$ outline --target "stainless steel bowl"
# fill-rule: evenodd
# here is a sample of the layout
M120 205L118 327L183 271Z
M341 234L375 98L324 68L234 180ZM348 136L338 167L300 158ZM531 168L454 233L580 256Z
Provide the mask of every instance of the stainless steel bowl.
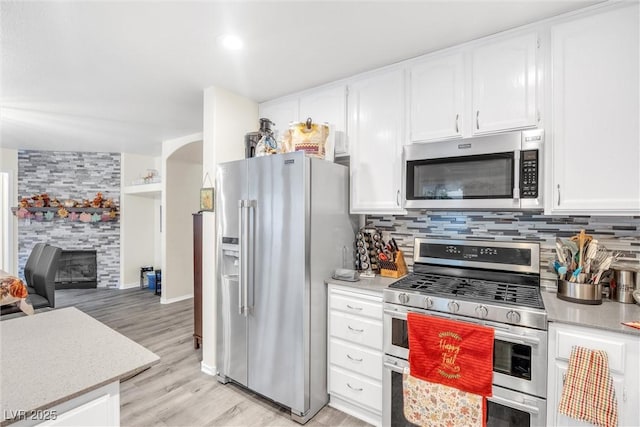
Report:
M595 305L602 304L602 284L593 285L595 284L583 284L566 281L560 280L562 281L558 281L558 286L557 297L560 299L571 302L582 304Z

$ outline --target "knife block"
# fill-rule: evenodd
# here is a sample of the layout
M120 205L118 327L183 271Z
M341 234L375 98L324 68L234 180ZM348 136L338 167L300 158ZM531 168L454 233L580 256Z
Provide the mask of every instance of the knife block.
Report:
M401 277L407 274L407 267L404 259L404 255L402 251L398 250L395 254L395 261L379 261L380 269L380 275L384 277L397 278Z

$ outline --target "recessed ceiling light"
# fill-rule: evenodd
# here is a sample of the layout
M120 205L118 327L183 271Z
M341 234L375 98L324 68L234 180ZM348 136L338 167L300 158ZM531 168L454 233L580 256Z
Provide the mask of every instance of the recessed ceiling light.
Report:
M243 46L243 42L238 36L230 34L226 34L218 37L217 40L218 44L226 49L231 50L240 50Z

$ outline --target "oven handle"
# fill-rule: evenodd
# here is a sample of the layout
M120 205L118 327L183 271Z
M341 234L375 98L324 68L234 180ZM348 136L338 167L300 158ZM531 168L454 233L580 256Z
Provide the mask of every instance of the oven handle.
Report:
M398 318L406 320L407 311L399 311L393 310L385 309L384 308L383 313L391 316L395 318Z
M488 400L511 408L520 410L526 412L530 414L537 415L539 414L539 408L529 405L522 403L517 402L498 396L494 394L493 396L488 398Z
M504 332L494 328L495 332L495 338L499 339L503 338L509 342L517 344L536 346L540 345L540 339L533 337L525 336L509 333Z
M493 328L495 332L495 337L499 339L502 338L507 341L512 343L525 345L538 346L540 343L540 339L535 337L525 336L505 332L497 328ZM418 310L406 310L400 311L387 309L383 309L383 313L392 317L404 320L407 318L407 313L411 312L445 318L451 319L453 318L445 313L437 313ZM474 322L473 319L466 319L462 322L475 323L480 323L478 322Z
M386 362L384 362L384 367L391 370L392 371L398 373L403 374L404 368L401 366L394 365L390 363Z

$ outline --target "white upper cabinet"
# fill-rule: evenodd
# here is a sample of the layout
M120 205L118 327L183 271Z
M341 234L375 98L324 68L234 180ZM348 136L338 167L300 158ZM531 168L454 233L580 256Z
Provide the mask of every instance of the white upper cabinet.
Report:
M472 80L472 113L471 121L473 134L481 134L498 131L537 126L536 81L536 58L538 38L534 32L524 35L513 37L474 48L471 54Z
M464 104L464 58L462 52L441 57L425 59L410 68L410 140L414 142L460 137L462 136L462 124Z
M355 81L349 86L348 107L348 127L351 157L350 167L351 183L351 213L404 213L402 206L402 150L405 122L404 69L394 69L368 76Z
M345 155L349 153L348 149L346 119L346 105L347 93L346 86L342 85L337 87L323 88L305 93L299 99L299 115L301 122L310 117L316 123L329 123L334 133L335 155Z
M593 14L552 26L551 31L551 79L552 147L549 185L547 189L547 206L554 214L603 214L638 215L640 211L640 133L639 42L640 36L638 3L633 3L602 13Z
M284 130L288 129L290 122L299 122L299 101L297 97L293 98L288 97L266 102L259 105L259 114L260 118L267 118L276 124L272 128L274 131L274 135L279 142Z

